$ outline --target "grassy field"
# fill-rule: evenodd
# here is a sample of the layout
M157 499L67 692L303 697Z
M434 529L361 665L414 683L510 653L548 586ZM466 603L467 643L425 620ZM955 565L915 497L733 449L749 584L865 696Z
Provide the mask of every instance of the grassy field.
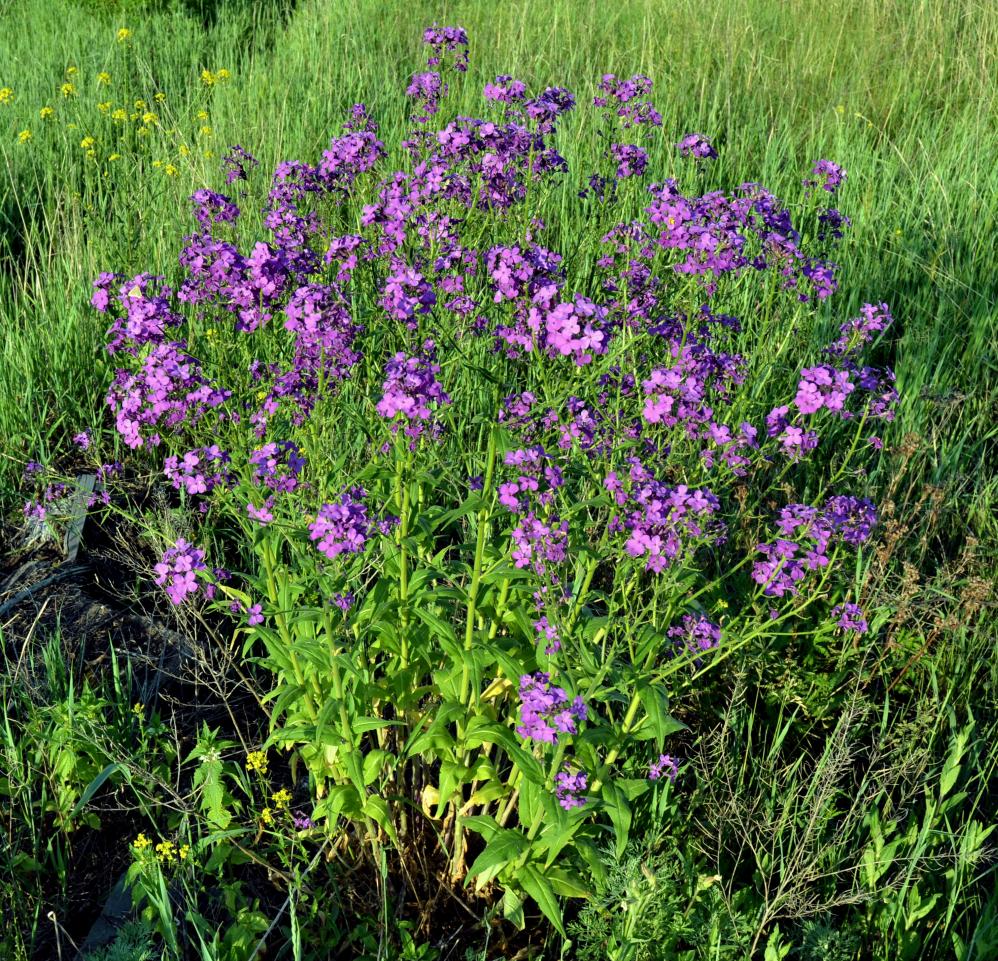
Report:
M508 73L536 88L565 85L585 101L602 73L651 76L663 124L649 148L655 181L678 172L673 142L691 130L711 137L720 158L699 174L701 192L758 181L781 197L795 197L816 158L831 157L849 173L835 203L854 223L837 253L842 289L820 306L793 363L832 339L861 304L887 302L897 320L882 361L895 369L900 399L896 419L880 431L885 450L864 481L888 522L882 547L857 563L855 579L870 603L889 612L860 664L845 651L800 664L785 650L748 650L684 704L701 737L687 749L703 763L683 815L660 820L610 868L601 895L574 916L573 944L539 933L520 956L644 958L981 959L998 953L998 912L990 838L981 832L995 811L998 671L994 601L998 529L998 289L993 263L998 215L998 6L972 0L770 0L456 3L299 0L294 6L231 2L199 13L188 6L0 0L0 148L0 499L11 570L19 559L23 470L28 459L72 473L78 460L71 437L87 428L106 461L126 454L104 402L116 365L103 350L107 320L90 307L91 283L101 271L177 273L177 250L192 227L188 197L199 188L221 189L220 159L232 143L247 148L268 172L282 159L317 159L354 103L364 102L378 121L393 171L406 163L400 144L411 124L401 91L421 62L421 30L434 21L463 25L471 39L471 70L453 82L447 110L477 116L484 82ZM0 792L11 799L0 838L38 867L8 859L2 908L12 934L0 943L1 957L55 957L49 908L71 917L73 834L80 799L113 754L114 733L70 721L81 681L60 665L60 636L5 635L8 680L0 680L7 722L0 758ZM539 200L548 245L581 266L606 225L575 201L584 172L595 169L601 146L590 112L569 114L558 140L573 176ZM397 924L388 935L388 907L381 918L321 920L342 939L341 957L484 958L525 946L514 939L504 948ZM763 311L749 289L733 309L757 339L751 372L761 385L777 379L787 315ZM245 961L282 901L247 897L240 928L225 944L202 944L198 957ZM836 867L878 861L886 846L894 867L871 873L867 894L825 890ZM80 770L68 773L31 739L73 746ZM272 957L328 956L294 931ZM127 723L128 692L85 693L114 716ZM864 811L842 804L848 771L870 796ZM22 660L45 680L28 692L16 684ZM744 833L761 838L750 858L735 842ZM608 905L629 902L631 922L620 921ZM904 753L919 753L922 767L902 772ZM670 932L681 931L697 947L675 947ZM59 795L60 777L80 784ZM319 926L314 904L300 915Z

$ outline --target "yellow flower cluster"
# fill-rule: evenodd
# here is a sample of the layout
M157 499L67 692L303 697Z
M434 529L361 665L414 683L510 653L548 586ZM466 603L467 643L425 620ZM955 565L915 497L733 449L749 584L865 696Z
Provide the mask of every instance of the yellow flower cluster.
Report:
M207 69L203 69L201 75L201 80L204 85L210 87L220 82L224 82L232 76L228 70L223 68L214 73Z
M289 804L292 796L288 790L283 788L272 795L272 801L276 809L280 811L287 810Z
M153 843L144 833L140 833L132 843L131 848L140 858L145 857L147 852L152 848L156 858L161 864L173 864L186 861L190 854L190 846L186 843L179 846L167 839L163 839L153 847Z
M247 754L246 765L247 771L254 772L264 775L267 773L268 765L266 753L263 751L252 751Z
M4 86L6 87L0 87L0 106L8 105L14 101L14 92L12 88Z

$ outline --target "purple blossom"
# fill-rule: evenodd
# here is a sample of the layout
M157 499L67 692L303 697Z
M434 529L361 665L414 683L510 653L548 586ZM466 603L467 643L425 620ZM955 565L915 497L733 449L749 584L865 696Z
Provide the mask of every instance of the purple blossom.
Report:
M685 136L675 145L681 155L686 158L692 157L699 162L708 159L714 159L719 155L709 140L700 133L693 133Z
M166 550L163 555L161 562L155 565L154 569L156 573L155 582L158 586L164 586L170 601L175 605L181 605L188 596L198 592L197 572L208 569L204 563L204 551L191 545L182 538L177 540L175 546Z
M804 186L809 188L818 187L831 194L835 193L840 185L846 178L846 172L841 166L827 159L821 159L816 162L812 169L812 177L804 180Z
M573 773L567 769L557 773L555 794L559 804L564 810L568 811L585 805L586 801L584 794L588 787L588 781L586 772Z
M175 489L183 489L190 496L208 493L216 487L229 482L229 474L226 466L230 461L229 454L215 445L190 450L181 457L172 454L165 459L164 473Z
M853 631L857 634L865 634L868 629L868 624L863 611L859 606L853 603L846 602L835 606L832 610L831 614L833 618L837 618L837 626L847 631Z
M251 627L256 626L263 623L265 619L262 612L262 605L257 603L250 606L246 611L247 617L247 624Z
M426 341L420 353L410 357L399 351L387 364L385 380L382 387L383 395L376 407L378 414L385 418L392 418L399 414L408 420L427 421L434 415L430 405L443 406L452 402L436 378L442 368L435 363L436 351L432 341Z
M721 628L702 615L688 615L683 616L681 624L671 627L668 631L668 636L674 639L676 644L683 648L686 653L696 656L719 646L721 637Z
M678 761L670 755L666 754L661 754L657 760L651 763L648 773L648 779L652 781L657 781L664 777L668 778L671 782L675 782L678 772Z
M577 734L577 723L587 720L588 710L580 696L571 701L564 689L551 685L550 674L539 672L533 675L525 675L520 678L519 694L521 702L519 716L520 722L516 729L518 734L525 739L552 744L556 742L560 734Z
M423 36L423 42L432 49L427 61L428 66L438 67L445 59L449 58L453 69L460 72L467 71L469 58L468 43L468 38L465 30L461 27L451 26L440 27L436 24L425 30Z
M372 524L368 514L368 509L363 499L367 493L361 488L354 487L345 491L337 501L325 504L321 507L316 518L308 527L310 539L317 542L316 546L319 551L332 560L342 553L361 553L371 532Z
M89 449L91 442L90 430L85 430L73 435L72 442L83 450Z

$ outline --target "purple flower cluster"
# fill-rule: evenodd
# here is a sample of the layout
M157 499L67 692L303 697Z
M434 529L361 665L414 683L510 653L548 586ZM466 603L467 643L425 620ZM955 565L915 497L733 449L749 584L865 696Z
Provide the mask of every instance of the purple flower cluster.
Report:
M659 481L638 462L631 467L629 492L615 471L608 474L604 484L619 506L629 508L623 515L614 515L610 523L611 532L622 530L629 532L624 548L631 557L644 559L646 570L658 574L703 543L721 543L724 538L724 525L717 516L721 503L709 489L690 489L685 485L671 487Z
M464 28L451 26L441 27L436 24L425 30L423 36L423 42L432 49L427 61L428 66L437 67L449 59L451 68L459 72L466 72L469 64L468 38Z
M612 74L605 74L598 83L597 94L593 99L593 105L597 108L613 114L623 129L638 127L661 127L663 118L648 98L653 90L653 82L646 76L636 75L627 80L621 80Z
M703 615L688 615L683 616L681 624L671 627L668 631L668 636L674 639L675 643L687 653L696 656L719 646L721 637L721 630L719 626L710 621Z
M206 412L223 404L231 395L230 391L215 387L203 374L199 362L188 353L184 342L158 343L144 356L137 371L118 369L107 396L107 402L115 413L117 429L129 447L138 448L147 443L155 447L161 442L159 432L143 437L142 427L174 430L183 424L195 424Z
M161 344L165 340L168 328L181 326L184 319L170 308L171 289L163 284L163 278L140 273L122 285L115 300L122 313L114 319L108 331L107 351L112 354L121 350L136 356L141 347L147 344ZM93 284L94 292L90 303L103 314L109 312L111 307L110 287L120 278L116 274L102 273Z
M378 415L390 419L400 414L408 421L429 421L433 415L432 405L439 407L450 404L450 398L436 378L442 368L435 362L436 352L434 343L428 340L423 344L420 352L412 357L400 352L388 361L385 380L382 386L383 394L376 407Z
M297 489L299 485L298 479L305 462L297 445L289 441L281 441L268 443L252 451L248 459L249 464L252 469L252 480L255 485L262 486L279 493L289 493Z
M664 777L669 779L671 782L675 782L678 772L678 761L670 755L666 754L661 754L657 760L650 765L647 777L652 781L658 781Z
M556 743L560 734L575 734L578 730L578 724L588 718L588 710L582 698L577 696L570 701L564 689L551 685L551 675L541 672L531 675L525 675L520 678L519 693L521 701L519 715L520 722L516 729L518 734L525 739L550 744Z
M860 607L853 603L847 602L835 606L831 612L831 616L836 619L837 626L846 631L851 631L861 635L868 631L868 623L864 613Z
M875 508L871 501L846 495L837 495L828 499L822 509L800 504L792 504L782 509L777 525L782 537L771 543L758 544L757 550L765 559L754 563L752 577L763 589L764 595L779 597L799 594L799 584L809 572L829 565L828 552L836 538L849 546L858 546L868 539L877 521Z
M309 538L316 543L316 548L331 560L344 553L351 554L361 553L370 536L376 531L387 534L395 522L394 518L379 522L371 519L364 499L367 495L363 488L354 487L344 491L337 501L323 505L312 523L308 525Z
M181 605L188 596L198 592L197 572L208 569L204 563L204 551L191 545L182 538L177 540L175 546L166 550L160 563L156 564L154 569L156 573L155 582L158 586L164 586L170 601L175 605Z
M698 133L693 133L684 137L675 145L681 155L685 158L693 158L699 162L708 159L713 159L719 156L708 138Z
M588 778L585 772L572 772L568 769L558 773L555 780L555 794L560 806L567 811L584 806L586 802L585 793L588 788Z
M804 180L804 186L810 188L818 187L833 195L846 178L846 172L841 166L827 159L821 159L814 164L811 177Z
M230 461L229 454L215 445L190 450L181 457L170 455L165 458L164 473L175 489L183 489L190 495L207 494L216 487L229 482L230 476L226 466Z

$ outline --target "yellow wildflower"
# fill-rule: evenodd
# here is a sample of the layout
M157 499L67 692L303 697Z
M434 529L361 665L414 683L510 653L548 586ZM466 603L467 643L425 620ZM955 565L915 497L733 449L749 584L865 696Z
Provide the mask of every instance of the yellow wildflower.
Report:
M0 105L9 105L14 99L14 93L11 87L2 87L0 90Z
M187 157L190 153L190 148L185 145L186 144L181 144L178 149L179 154L183 157Z
M166 98L166 94L162 92L158 92L154 94L154 99L157 103L161 103L165 102Z
M172 863L175 859L175 846L171 841L165 840L157 844L155 848L158 860L162 863Z
M196 115L196 119L203 121L207 121L209 116L207 111L201 109Z
M261 819L263 823L269 825L273 823L273 816L271 808L265 807L261 812Z
M120 159L120 154L116 153L113 153L109 155L108 160L111 161L115 161L119 159Z
M204 85L209 87L214 85L217 80L217 76L207 69L203 69L201 73L201 80Z
M102 113L106 114L110 111L112 104L110 101L106 101L98 103L98 110Z
M286 789L281 789L272 796L272 800L277 810L286 810L291 799L291 793Z
M143 111L146 109L147 105L146 101L140 99L135 100L133 105L135 109L139 111Z
M89 159L96 159L96 151L93 149L88 149L84 155Z
M216 76L219 81L224 81L229 79L231 75L227 69L223 68L218 70Z
M164 172L169 176L175 176L178 172L178 168L174 165L169 163L164 167Z
M116 38L118 43L124 43L128 41L132 34L131 30L123 27L117 31Z
M122 108L115 109L111 115L112 120L122 122L126 121L128 117L127 111Z
M66 70L66 76L70 77L78 72L78 68L75 66L69 66Z
M212 129L209 125L204 125L200 127L200 133L205 136L212 136Z
M154 112L148 111L143 114L142 119L143 123L150 126L158 124L158 117Z
M30 141L32 137L31 131L27 129L21 131L18 135L18 141L20 144L24 144Z
M152 166L155 168L163 167L164 161L160 160L156 160L152 162Z
M91 136L87 136L82 139L80 144L81 148L85 149L89 149L93 147L95 143L95 139Z
M107 71L103 71L97 74L97 80L99 84L104 85L109 85L111 82L111 76Z
M76 123L69 123L66 125L68 130L76 130L78 126Z
M268 765L266 753L263 751L252 751L247 754L246 767L248 771L254 771L262 775L266 774Z
M190 850L190 846L187 844L183 844L179 849L177 853L179 860L184 861L186 860L189 854Z
M39 110L39 115L42 120L46 120L51 119L54 115L54 109L50 106L44 106Z
M76 91L74 84L67 82L62 84L60 89L63 96L67 98L75 95Z
M151 841L146 837L144 833L140 833L133 842L132 846L137 852L141 852L145 850L151 845Z
M202 153L204 158L209 160L214 158L214 152L211 150L206 150Z

